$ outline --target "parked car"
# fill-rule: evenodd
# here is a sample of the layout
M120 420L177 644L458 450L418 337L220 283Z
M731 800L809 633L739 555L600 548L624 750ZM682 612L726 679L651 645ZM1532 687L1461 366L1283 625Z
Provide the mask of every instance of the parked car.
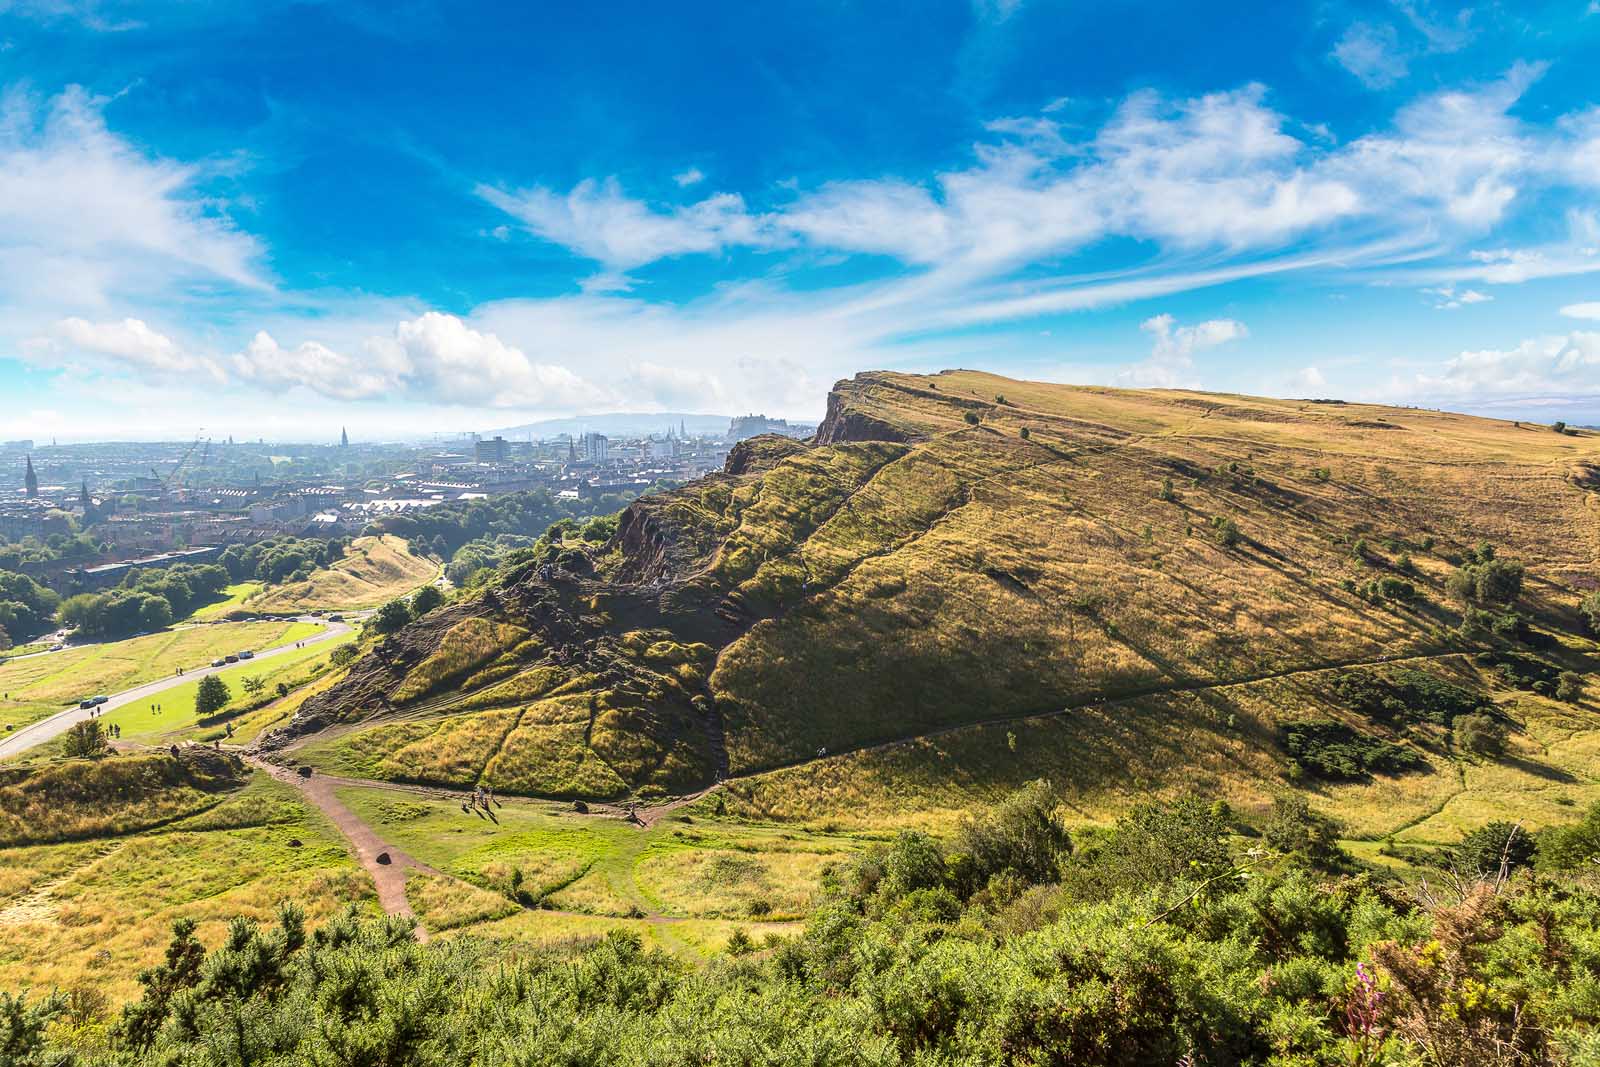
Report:
M255 654L254 651L246 650L238 653L236 657L240 660L249 660L254 658Z
M213 667L220 667L226 664L227 660L221 658L217 658L212 661L210 665Z
M58 643L50 646L49 651L56 652L64 650L65 645Z
M343 615L339 613L332 613L327 616L327 620L331 622L340 622L344 621Z
M95 695L80 701L79 708L84 709L92 708L107 703L108 697L104 695Z
M235 663L239 662L239 656L235 654L229 654L224 657L225 663Z

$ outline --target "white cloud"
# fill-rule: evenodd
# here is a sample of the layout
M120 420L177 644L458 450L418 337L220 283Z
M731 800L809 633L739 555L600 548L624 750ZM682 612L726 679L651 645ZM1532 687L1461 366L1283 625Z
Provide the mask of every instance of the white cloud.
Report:
M228 365L237 379L270 391L278 391L300 387L332 399L347 401L398 398L406 367L392 352L370 346L358 356L341 352L315 341L306 341L286 349L267 331L259 331L245 349L230 358Z
M1324 389L1328 383L1320 369L1314 366L1308 366L1301 369L1293 375L1290 381L1291 389L1309 393L1313 391Z
M1196 352L1248 337L1248 330L1243 323L1230 319L1207 320L1192 326L1180 327L1171 314L1160 314L1145 320L1139 328L1153 338L1151 354L1145 361L1125 368L1114 377L1113 384L1141 388L1199 388L1194 357Z
M1446 362L1438 372L1417 374L1413 380L1394 383L1391 390L1407 396L1436 397L1448 403L1480 404L1498 402L1540 403L1553 400L1600 399L1600 332L1575 331L1568 334L1529 339L1510 349L1465 350Z
M1492 297L1479 291L1471 289L1457 289L1453 284L1438 287L1422 289L1423 294L1429 298L1436 309L1451 310L1458 309L1464 306L1492 301Z
M0 97L0 299L20 307L104 308L120 298L158 296L197 282L252 288L265 285L256 266L261 250L254 240L234 227L199 187L205 175L200 167L146 154L107 129L101 111L105 102L76 87L46 101L14 87Z
M674 175L673 180L680 187L684 188L698 184L705 179L705 175L699 168L692 166L687 169Z
M69 351L101 357L152 377L167 379L188 374L199 373L218 381L223 375L213 360L185 352L172 339L148 326L144 321L133 318L96 324L77 317L70 317L56 324L55 336Z
M1560 310L1560 314L1567 317L1586 320L1600 320L1600 301L1579 303L1563 306Z
M730 245L758 243L759 235L739 196L718 193L694 204L659 213L642 201L627 197L614 177L601 182L586 178L563 197L541 186L514 192L482 185L477 192L490 203L523 222L531 232L620 273L658 260L691 253L715 253Z
M1335 45L1331 54L1338 63L1370 89L1386 89L1408 74L1408 60L1401 50L1397 32L1390 25L1359 22L1350 26Z
M454 316L431 311L416 319L399 323L393 341L406 356L408 385L424 396L448 403L502 407L529 407L541 409L582 409L606 399L606 395L563 366L533 362L524 352L501 341L495 334L474 330Z

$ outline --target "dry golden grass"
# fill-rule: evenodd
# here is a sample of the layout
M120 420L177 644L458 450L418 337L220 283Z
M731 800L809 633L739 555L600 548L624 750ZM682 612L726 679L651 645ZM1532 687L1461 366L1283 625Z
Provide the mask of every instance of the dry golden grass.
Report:
M8 903L0 906L0 987L8 990L94 987L115 1003L137 997L136 973L161 958L174 920L186 916L198 920L198 935L209 946L221 943L227 922L237 914L267 920L284 899L301 903L313 925L354 901L375 907L370 879L356 866L339 835L320 816L301 805L290 788L258 774L246 789L204 816L158 831L43 848L0 849L0 870L8 872Z
M443 636L435 652L409 670L405 679L394 695L395 701L404 703L431 691L500 655L527 637L529 631L517 626L494 623L482 618L468 618L452 626Z
M1306 788L1362 835L1399 831L1435 816L1461 787L1441 730L1395 739L1425 749L1426 770L1348 786L1293 780L1278 734L1283 723L1309 716L1376 733L1307 678L1321 668L1459 651L1460 607L1444 591L1464 548L1486 539L1531 567L1523 606L1547 629L1575 633L1578 582L1600 574L1600 494L1572 471L1600 454L1600 438L1435 412L1167 391L1131 391L1018 382L960 370L938 375L868 374L840 387L832 424L890 439L771 449L745 473L714 477L634 505L628 551L612 548L592 582L544 584L531 575L482 612L486 625L525 624L536 632L520 654L453 658L442 634L425 669L400 684L369 678L401 695L445 690L465 675L457 708L534 701L484 772L499 789L565 796L687 789L710 781L719 715L731 774L748 777L741 809L766 816L864 826L881 817L942 826L972 804L1042 773L1064 786L1085 821L1108 817L1138 799L1202 787L1259 810L1282 788ZM1418 591L1415 602L1371 601L1358 587L1402 572ZM397 728L347 742L388 760L420 738ZM834 753L919 738L920 742L789 771L824 750ZM1592 731L1576 721L1546 746L1579 755ZM1071 709L1071 714L1012 726L981 724ZM1593 650L1576 645L1556 655L1571 664ZM1238 527L1236 545L1217 536L1222 522Z
M519 910L517 905L505 897L454 879L412 870L407 878L406 896L421 923L432 933L498 919Z
M391 535L363 537L353 541L345 557L331 567L319 569L308 579L271 588L245 601L247 610L271 612L337 611L375 608L390 600L409 594L439 576L439 566L433 561L413 555L404 539Z

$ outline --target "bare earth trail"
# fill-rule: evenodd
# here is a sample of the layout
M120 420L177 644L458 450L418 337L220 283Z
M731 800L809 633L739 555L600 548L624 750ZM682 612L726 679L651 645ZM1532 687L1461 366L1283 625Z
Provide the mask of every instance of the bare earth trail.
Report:
M350 625L344 622L333 622L305 615L292 621L322 624L322 631L309 637L258 652L251 659L218 667L206 666L161 678L110 696L109 700L95 709L73 707L17 730L0 739L0 760L15 756L63 734L77 723L88 720L92 713L101 714L151 697L204 676L244 668L303 647L327 641L350 631Z
M320 774L303 777L296 771L267 761L248 753L244 759L279 781L296 788L306 800L324 814L349 841L363 867L372 875L383 911L390 916L416 917L406 895L407 872L412 869L457 882L461 879L423 863L397 847L390 845L370 826L337 798L336 790L343 787L376 788L431 797L466 797L474 794L471 790L379 781ZM644 830L669 812L697 800L711 789L706 789L641 813L633 822ZM667 926L688 921L687 917L666 915L650 909L640 918L653 926ZM625 809L612 805L596 804L590 810L599 817L627 819ZM588 913L539 906L534 911L585 919L605 918ZM429 932L419 923L416 929L418 940L427 941ZM521 801L531 799L519 796L513 799ZM386 854L387 863L377 859Z
M250 755L247 760L274 778L293 787L329 819L351 844L359 861L373 878L380 904L387 915L415 917L406 894L407 871L413 868L432 875L443 876L438 870L417 860L396 847L386 844L380 836L337 798L334 791L345 780L316 775L304 777L289 769L265 762ZM426 929L418 924L417 939L425 941L428 936Z

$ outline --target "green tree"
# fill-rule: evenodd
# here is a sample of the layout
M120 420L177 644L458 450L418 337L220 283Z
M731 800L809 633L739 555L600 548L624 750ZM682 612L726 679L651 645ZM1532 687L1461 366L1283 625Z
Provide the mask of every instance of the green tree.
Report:
M213 674L203 677L200 681L195 696L195 711L198 716L210 715L224 707L231 698L231 693L227 685L220 676Z
M258 696L265 688L265 682L260 676L249 676L241 679L241 685L246 694L252 697Z
M59 992L30 1004L26 993L15 995L0 991L0 1063L12 1067L59 1067L72 1061L47 1049L46 1033L48 1025L66 1008L66 998Z
M419 618L438 607L444 602L444 595L436 585L428 584L419 589L412 597L410 607L412 618Z
M378 633L387 634L397 632L411 621L410 607L406 601L397 599L384 604L373 616L371 624Z
M87 719L73 725L67 732L64 738L64 752L70 758L96 758L107 752L107 743L103 729L98 719Z
M1508 737L1506 727L1498 718L1487 714L1472 713L1458 716L1454 721L1452 732L1454 742L1457 748L1476 756L1489 759L1496 758L1504 753Z
M975 426L979 424L980 420L978 414L972 411L966 411L963 415L963 419L966 424L970 426Z
M1583 693L1583 677L1577 673L1572 671L1563 671L1558 676L1554 694L1556 699L1566 702L1577 702L1581 700Z
M1307 799L1299 795L1285 795L1275 799L1271 815L1263 830L1263 838L1270 847L1297 862L1318 870L1335 873L1351 870L1354 866L1353 858L1338 843L1340 828L1336 821L1311 809Z
M181 918L173 924L173 935L162 963L139 974L138 980L144 991L141 1000L124 1007L121 1021L117 1028L118 1036L135 1051L143 1052L151 1046L170 1012L173 999L180 991L191 988L198 981L206 950L194 935L196 924L193 918Z

